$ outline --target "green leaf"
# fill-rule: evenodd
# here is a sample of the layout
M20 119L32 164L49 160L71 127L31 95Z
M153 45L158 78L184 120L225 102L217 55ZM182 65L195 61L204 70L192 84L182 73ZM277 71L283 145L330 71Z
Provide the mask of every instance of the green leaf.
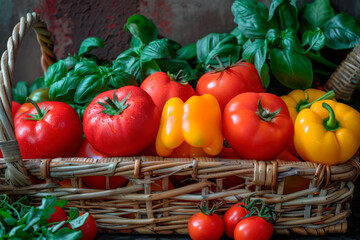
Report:
M238 43L238 45L242 45L248 40L238 27L234 28L230 34L234 35L237 39Z
M78 217L79 217L80 214L78 209L73 207L70 207L69 220L72 220Z
M115 69L123 71L133 76L134 76L138 83L142 83L142 76L141 65L139 55L141 51L140 49L136 48L132 48L125 51L118 56L113 63L113 69Z
M274 17L277 22L278 22L280 29L280 30L284 30L288 28L292 28L296 33L299 27L299 23L297 17L298 12L297 9L296 4L296 0L273 0L270 6L269 13L269 17L268 21L271 21Z
M139 39L137 40L132 40L132 41L132 45L130 46L139 46L139 42L133 42L133 41L137 41L139 40L145 45L154 40L157 39L158 34L158 30L152 21L145 17L145 16L138 14L136 14L127 19L129 20L127 22L124 27L126 31L130 32L133 36L133 37Z
M67 204L67 200L65 199L59 199L57 202L56 206L62 208Z
M74 70L75 74L79 75L80 76L90 75L95 74L99 72L98 67L98 66L95 62L91 61L86 61L88 62L80 62L75 65Z
M316 30L317 27L321 27L329 20L335 15L334 10L331 6L329 0L316 0L311 3L304 4L301 9L300 12L301 26L301 30L303 33L308 30Z
M51 85L50 89L49 90L49 99L53 101L73 102L75 92L82 78L77 76L73 75L75 76L69 76L65 77L61 80Z
M89 75L82 79L79 84L75 92L74 99L75 103L81 104L90 101L97 95L105 90L107 86L107 82L106 79L98 75Z
M231 34L225 33L219 34L221 33L212 33L197 41L196 45L197 55L198 61L204 63L205 65L209 65L218 66L218 62L214 58L217 54L225 65L229 65L229 56L231 56L232 62L237 62L239 59L240 51L241 47L237 44L237 40L235 36Z
M89 217L89 213L87 212L82 215L78 217L73 219L74 220L69 221L69 223L72 228L72 229L76 229L82 226L88 218Z
M192 43L192 44L187 45L179 49L178 49L176 53L177 55L176 59L189 61L195 58L196 58L196 43Z
M255 54L263 45L264 47L265 41L262 39L255 39L253 42L250 38L244 45L244 49L242 55L242 59L243 59L251 63L253 63Z
M339 13L328 21L322 28L326 38L326 46L335 50L354 48L358 44L360 44L360 25L351 15L344 13Z
M49 231L46 235L46 240L65 240L63 239L70 240L77 240L82 238L83 236L83 235L81 230L73 230L66 227L65 228L61 228L61 229L52 234L49 233Z
M35 90L39 89L43 87L45 87L44 77L40 77L36 79L35 79L33 83L30 85L29 89L29 93L30 93L29 95L35 91Z
M9 237L12 238L18 236L16 237L20 237L21 235L19 236L19 232L20 232L24 231L25 225L23 224L12 228L8 234Z
M309 46L306 52L312 50L310 49L317 51L321 49L325 46L326 42L325 34L324 34L320 28L318 28L314 31L312 31L310 30L305 32L302 37L303 46L309 45Z
M141 78L137 81L140 83L148 76L156 72L162 71L161 70L157 63L157 60L152 60L147 62L141 63L140 61L141 71Z
M85 54L89 52L96 47L101 48L103 48L105 45L104 41L100 38L96 37L90 37L83 40L83 41L80 46L80 48L78 54L80 56Z
M45 72L44 81L46 86L49 87L54 83L58 81L67 75L68 71L66 64L64 60L59 60L59 61L49 66L49 67L46 73Z
M259 48L258 49L255 53L254 60L254 64L258 72L261 79L262 84L265 89L269 86L270 82L269 68L266 62L267 56L267 45L266 41L265 41L263 46Z
M277 80L283 85L289 88L294 89L306 89L311 87L313 79L313 71L311 62L306 56L295 51L285 50L275 48L270 50L270 67L271 71Z
M295 51L299 53L303 53L304 51L297 36L295 31L293 29L289 28L284 31L282 31L282 37L280 45L282 49L286 50Z
M281 44L282 34L281 36L281 31L277 29L270 29L267 33L265 37L265 38L268 43L269 48L279 47Z
M176 51L182 47L178 43L172 40L165 38L163 39L155 40L151 42L146 46L144 48L141 54L140 55L140 60L142 63L152 61L150 60L166 58L170 56L174 56L176 55Z
M234 20L238 25L238 27L243 34L248 38L263 38L266 34L268 30L272 28L276 28L276 25L272 22L268 22L269 15L268 8L262 3L255 0L237 0L233 3L231 9L235 18Z
M183 60L173 59L162 59L156 61L162 72L178 73L182 68L184 76L186 73L190 74L189 71L191 70L191 66L190 65L187 61Z
M15 88L12 88L12 100L21 104L25 103L27 97L30 95L28 83L24 81L19 81L21 82L17 82L17 84Z
M121 70L114 70L112 74L109 78L108 85L110 88L115 89L125 86L129 85L137 80L134 78L135 77Z

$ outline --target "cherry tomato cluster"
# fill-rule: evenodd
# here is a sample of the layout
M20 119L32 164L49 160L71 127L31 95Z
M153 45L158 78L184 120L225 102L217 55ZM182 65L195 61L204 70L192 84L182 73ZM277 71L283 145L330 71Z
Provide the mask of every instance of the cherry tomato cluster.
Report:
M249 239L264 240L269 240L273 234L273 224L272 222L276 220L276 216L270 208L260 200L255 200L250 202L249 198L246 203L242 202L236 204L229 208L224 214L223 219L218 215L214 213L216 206L209 210L201 208L201 211L193 215L188 222L188 232L192 240L219 240L223 235L225 233L227 237L237 240L245 240ZM261 204L261 209L256 205Z

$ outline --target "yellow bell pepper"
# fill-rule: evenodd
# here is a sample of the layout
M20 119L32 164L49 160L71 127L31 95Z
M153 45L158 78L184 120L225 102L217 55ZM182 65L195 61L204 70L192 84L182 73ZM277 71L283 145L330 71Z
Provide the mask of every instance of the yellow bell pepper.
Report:
M298 153L304 160L324 164L330 165L343 163L350 159L356 152L360 145L360 113L351 107L345 104L336 102L332 100L325 100L313 103L311 107L300 111L295 121L295 126L294 142L296 150Z
M219 154L222 148L223 141L221 111L220 107L215 97L209 94L205 94L201 96L191 96L185 103L179 98L172 98L167 101L163 109L162 114L161 121L156 140L156 151L161 156L169 156L175 148L179 147L184 141L191 146L201 148L207 154L213 156Z
M292 91L287 95L281 96L282 99L286 104L288 108L292 121L295 122L296 117L301 110L305 108L309 108L314 102L327 99L335 99L335 95L334 91L330 90L332 91L326 92L321 90L309 88L303 91L298 89Z

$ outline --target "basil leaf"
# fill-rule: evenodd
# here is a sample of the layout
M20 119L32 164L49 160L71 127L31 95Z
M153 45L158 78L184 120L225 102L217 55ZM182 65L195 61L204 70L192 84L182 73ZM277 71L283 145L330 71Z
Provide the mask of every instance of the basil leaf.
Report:
M44 81L46 86L49 87L55 82L60 80L61 78L65 77L68 72L67 66L64 60L60 60L55 63L49 66L47 71L44 76Z
M106 90L107 83L106 79L98 75L89 75L82 79L77 87L75 92L74 99L75 103L82 104L80 103L85 103L92 100L96 95Z
M151 42L146 46L144 48L141 54L140 55L140 60L142 63L150 61L156 59L160 59L165 58L170 56L174 56L176 55L176 51L181 47L178 43L172 40L166 38L162 39L155 40Z
M87 212L82 215L70 221L69 222L69 223L72 228L72 229L76 229L82 226L88 218L89 217L89 213Z
M47 234L46 236L46 240L60 240L64 239L69 240L77 240L82 238L83 236L83 235L81 230L73 230L66 227L64 227L57 231L53 234Z
M295 51L278 49L279 48L275 48L270 50L270 65L271 71L277 80L283 85L289 88L296 89L306 89L311 87L313 79L313 71L311 62L306 56Z
M196 58L196 43L194 43L185 46L177 50L176 54L177 54L176 60L177 59L189 61L195 58Z
M83 41L80 46L80 48L78 54L80 56L85 54L89 52L96 47L101 48L103 48L105 45L104 41L100 38L96 37L90 37L83 40Z
M262 3L255 0L236 0L232 5L231 9L235 18L234 20L238 25L238 27L243 34L248 38L261 38L265 36L268 30L272 28L276 28L276 25L272 22L268 22L269 15L267 7Z
M254 56L255 54L258 50L260 48L265 44L263 39L255 39L253 42L250 38L244 45L244 49L242 55L242 59L243 59L251 63L255 62L254 61Z
M138 80L140 84L147 76L148 76L156 72L162 71L158 65L156 60L152 60L144 63L142 63L140 61L141 71L141 78Z
M95 62L91 61L87 62L80 62L76 64L74 70L75 74L79 75L80 76L91 75L99 72L98 67L98 66Z
M295 51L299 53L303 53L304 51L297 36L295 31L293 29L289 28L282 32L282 37L280 45L282 49L286 50Z
M197 55L198 61L203 63L206 65L210 65L217 66L220 64L214 58L217 54L225 65L229 65L229 57L230 55L233 63L239 60L240 51L241 47L237 44L237 40L235 36L231 34L225 33L212 33L197 41L196 45Z
M114 71L109 78L108 82L108 86L113 89L116 89L125 86L129 85L137 80L135 80L135 77L123 71Z
M165 72L176 73L180 71L178 70L183 70L183 74L185 75L191 68L190 64L188 62L184 60L172 59L162 59L156 61L161 70L161 71Z
M273 0L270 6L269 13L269 17L268 21L270 21L275 17L279 25L280 29L280 30L284 30L288 28L294 29L296 33L299 27L299 23L297 17L298 12L297 9L296 4L296 0Z
M114 62L114 67L116 70L123 71L133 76L134 76L138 83L142 82L142 76L140 58L138 57L130 56L130 55L125 58L125 57Z
M360 44L360 25L351 15L344 13L339 13L334 17L329 20L322 28L326 38L326 46L335 50L346 49L355 47L358 44Z
M72 220L78 217L79 217L80 213L79 215L79 210L77 208L71 207L70 206L69 220Z
M59 199L57 202L56 206L62 208L67 204L67 200L65 199Z
M134 14L136 15L131 16L128 20L124 27L126 31L130 32L133 36L133 37L139 39L130 41L132 42L131 46L139 46L139 42L134 42L139 40L145 45L154 40L157 39L158 34L158 30L152 21L145 17L145 16L138 14Z
M49 99L53 101L61 101L70 103L73 102L74 97L76 89L78 86L80 82L80 77L76 76L69 76L65 77L61 80L57 82L52 85L51 86L49 90Z
M314 31L312 31L310 30L305 32L302 37L303 46L309 45L309 48L305 51L307 52L311 50L312 49L316 51L320 50L321 49L325 46L326 42L325 34L324 34L320 28L318 28Z
M17 82L17 84L15 88L12 88L12 100L21 104L25 103L26 100L29 95L30 95L28 83L24 81L19 81L21 82Z
M254 64L258 72L261 79L262 84L265 89L269 86L270 82L269 68L266 62L267 56L267 44L265 40L263 47L262 45L255 53L254 60Z
M36 79L35 79L33 83L31 84L29 88L29 92L30 94L34 92L34 91L43 87L45 87L44 77L40 77Z
M321 27L329 20L335 15L334 10L331 6L329 0L316 0L311 3L307 3L303 5L300 11L300 18L302 19L301 24L301 30L303 33L308 30L316 30L317 27Z
M280 30L276 29L270 29L267 33L265 37L265 38L268 43L269 48L279 47L281 43L281 40L282 36Z
M8 236L12 238L15 237L20 237L22 235L23 237L25 233L23 231L24 231L25 225L23 224L18 226L17 226L11 229L11 230L8 234ZM21 235L20 236L18 232L23 232Z
M234 35L237 39L238 43L238 45L242 45L248 40L245 36L240 30L237 26L236 28L234 28L230 34Z

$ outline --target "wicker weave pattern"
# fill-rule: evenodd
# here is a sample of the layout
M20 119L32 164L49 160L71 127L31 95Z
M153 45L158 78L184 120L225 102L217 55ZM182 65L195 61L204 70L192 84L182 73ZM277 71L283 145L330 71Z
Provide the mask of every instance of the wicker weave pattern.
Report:
M187 234L187 222L191 215L198 211L196 205L202 201L224 201L219 214L224 213L231 205L253 194L255 198L259 198L272 205L280 217L274 229L281 234L323 235L329 233L345 232L347 228L346 218L350 213L350 203L354 189L353 182L359 174L359 159L357 155L347 163L331 167L312 163L275 161L233 160L214 158L187 158L175 159L145 156L98 159L69 158L22 160L17 142L15 138L11 114L11 86L16 53L25 33L32 27L36 32L43 53L42 64L44 71L56 59L52 51L53 45L45 25L39 21L39 16L33 13L20 20L8 42L8 49L1 58L0 105L0 146L5 158L0 160L0 168L5 174L0 177L0 191L16 197L25 194L33 196L33 204L39 204L40 198L50 194L69 201L67 207L77 207L93 214L101 231L114 232L166 234ZM311 180L308 189L289 194L284 194L284 181L287 177L296 175ZM107 176L107 190L98 190L86 188L83 183L83 176ZM109 190L109 180L110 176L122 176L130 179L131 185ZM170 190L170 179L174 176L184 176L193 180L192 184ZM235 176L244 179L244 183L228 188L224 187L224 179ZM71 179L73 188L61 188L57 182L63 179ZM28 173L36 179L43 179L46 183L36 184L30 182ZM153 191L151 185L156 180L160 181L161 190Z

